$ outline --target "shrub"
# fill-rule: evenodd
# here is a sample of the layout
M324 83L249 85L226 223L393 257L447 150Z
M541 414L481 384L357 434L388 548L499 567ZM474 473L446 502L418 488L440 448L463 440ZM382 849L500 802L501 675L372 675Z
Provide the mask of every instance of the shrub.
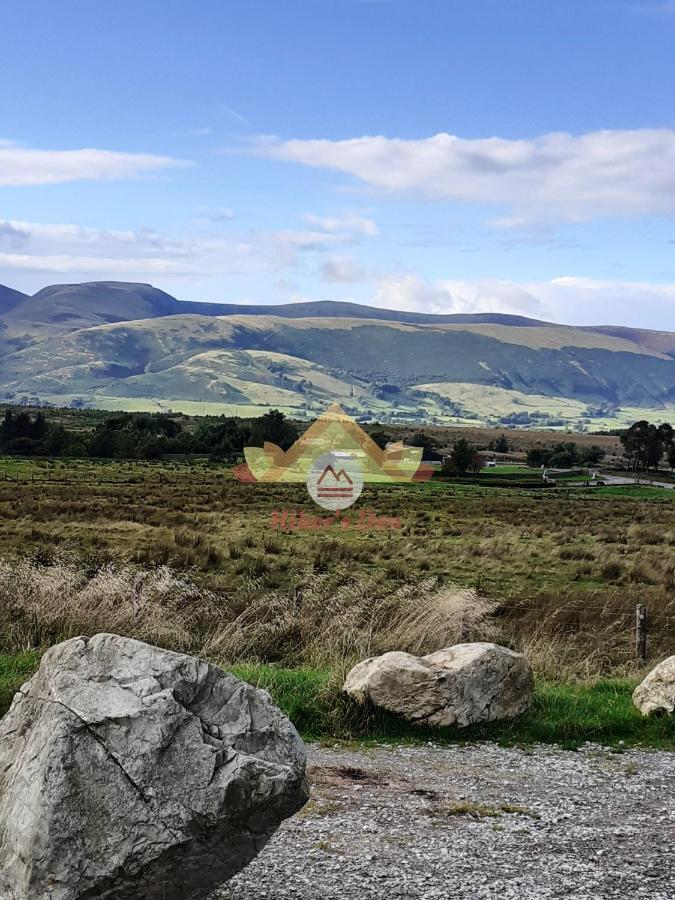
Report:
M616 581L620 579L624 573L624 564L619 558L608 558L601 566L600 571L600 575L603 580L610 581Z

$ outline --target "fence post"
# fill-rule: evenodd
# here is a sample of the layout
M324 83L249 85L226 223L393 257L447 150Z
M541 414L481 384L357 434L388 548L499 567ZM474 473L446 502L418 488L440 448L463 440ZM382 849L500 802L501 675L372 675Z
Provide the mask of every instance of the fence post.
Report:
M639 662L643 664L647 661L647 612L645 604L636 604L635 617L635 644L636 656Z

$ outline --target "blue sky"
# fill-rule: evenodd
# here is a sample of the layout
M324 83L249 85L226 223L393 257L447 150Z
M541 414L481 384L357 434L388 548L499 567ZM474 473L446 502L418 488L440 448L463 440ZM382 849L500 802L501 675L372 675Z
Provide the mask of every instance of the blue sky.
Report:
M4 0L0 10L0 54L5 75L0 81L0 282L30 292L50 283L107 279L148 281L184 299L275 303L309 299L341 299L433 312L508 311L574 324L615 323L675 330L675 105L672 98L675 51L675 1L593 0L544 3L539 0L162 0Z

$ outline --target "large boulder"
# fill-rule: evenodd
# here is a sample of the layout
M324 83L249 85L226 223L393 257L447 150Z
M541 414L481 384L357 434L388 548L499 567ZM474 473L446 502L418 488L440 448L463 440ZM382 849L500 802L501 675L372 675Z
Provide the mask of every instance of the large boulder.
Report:
M90 638L74 638L47 651L36 675L21 688L0 727L0 897L6 900L177 900L201 898L245 866L263 847L280 824L306 803L305 748L291 722L274 706L269 695L200 660L106 633Z
M671 714L675 713L675 654L659 663L634 690L633 697L634 704L644 716Z
M462 728L477 723L518 716L530 706L533 692L533 677L531 668L523 655L492 643L462 643L419 658L404 652L392 652L360 662L347 675L343 690L361 703L367 701L378 707L402 716L413 723L429 726L455 726Z

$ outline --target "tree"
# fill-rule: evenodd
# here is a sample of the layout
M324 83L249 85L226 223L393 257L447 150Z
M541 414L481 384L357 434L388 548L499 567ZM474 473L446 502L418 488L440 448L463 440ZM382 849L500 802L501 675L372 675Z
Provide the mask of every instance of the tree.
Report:
M657 470L664 455L670 460L670 450L673 445L674 433L672 426L666 423L658 426L649 423L644 419L634 424L620 436L629 468L634 471L643 470L648 471Z
M471 472L475 474L479 474L484 465L484 459L479 453L474 450L472 454L471 461L469 467Z
M635 423L625 432L620 436L620 440L624 448L624 453L627 458L629 469L636 471L640 468L646 468L646 455L648 439L649 424L645 419Z
M582 447L579 449L577 454L579 463L583 465L594 466L600 463L604 458L606 454L604 449L596 445L592 445L588 447Z
M450 454L445 460L443 464L442 471L444 475L455 475L460 476L466 473L471 466L474 460L475 449L465 438L461 438L454 443Z
M288 420L284 414L277 410L273 410L256 420L252 427L252 443L259 445L268 442L274 443L282 449L287 450L298 438L297 428Z
M527 452L527 466L530 468L539 468L548 464L548 461L551 455L550 451L548 451L542 448L530 448Z
M392 435L382 430L375 430L370 435L372 439L377 445L381 449L385 449L388 443L392 442Z
M20 455L45 455L48 451L47 445L50 432L53 428L47 421L44 412L38 411L34 417L27 411L23 410L16 414L11 409L7 409L0 425L0 445L5 452Z
M61 425L56 425L51 427L45 442L45 449L48 456L61 456L68 455L68 451L74 447L73 434L69 432ZM82 449L81 444L79 449Z
M49 429L44 412L39 411L36 415L30 427L30 437L37 441L43 441L47 435Z
M568 469L573 467L577 462L577 456L576 445L572 443L561 444L555 446L553 452L549 458L547 465L560 469Z
M667 458L670 466L671 453L673 449L675 437L675 432L670 424L664 423L659 426L659 432L661 447L661 457L664 456Z
M418 432L411 438L410 445L414 447L420 447L423 449L422 458L425 461L434 460L438 460L438 444L434 439L422 432Z
M29 456L41 455L45 453L44 445L40 442L32 438L25 436L20 436L9 441L5 446L5 452L10 455Z
M194 435L193 443L196 450L209 452L213 461L240 455L245 447L253 442L253 428L256 420L245 420L229 417L221 417L217 423L205 423L199 426Z
M494 450L499 453L507 453L511 449L506 436L502 433L495 443Z
M11 409L6 409L4 415L2 423L0 426L0 441L4 447L9 440L14 438L15 434L14 429L14 416Z

